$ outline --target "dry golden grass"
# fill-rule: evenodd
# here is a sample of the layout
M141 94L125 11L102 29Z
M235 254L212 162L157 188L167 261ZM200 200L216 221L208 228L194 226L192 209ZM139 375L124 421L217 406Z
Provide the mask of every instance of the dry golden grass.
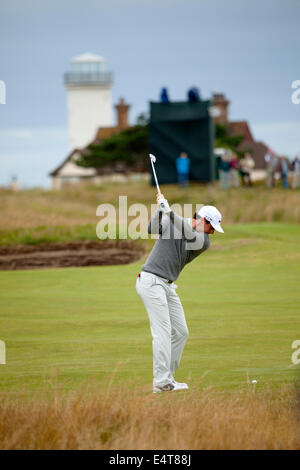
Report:
M99 204L106 203L111 203L118 209L120 195L128 195L128 205L135 203L145 203L148 208L155 203L155 188L149 186L148 182L131 182L130 184L112 183L103 185L98 187L81 184L58 191L47 191L38 189L15 192L5 189L0 189L0 227L4 229L27 228L44 225L49 226L57 226L62 225L70 227L85 224L95 224L100 220L96 215L96 209ZM300 217L299 190L284 190L280 188L267 189L263 186L255 186L251 188L240 188L227 191L221 191L217 183L206 185L193 184L186 190L181 190L175 185L164 185L161 189L171 204L175 203L182 204L192 203L216 205L221 211L225 225L240 222L282 221L300 223Z
M300 449L299 421L297 421L298 410L292 389L279 389L275 391L264 391L254 394L253 390L223 394L217 391L193 389L188 391L158 394L154 395L143 387L124 385L120 387L102 384L88 383L81 390L65 393L53 390L47 397L40 392L28 397L25 392L12 396L1 393L0 416L0 449L209 449Z

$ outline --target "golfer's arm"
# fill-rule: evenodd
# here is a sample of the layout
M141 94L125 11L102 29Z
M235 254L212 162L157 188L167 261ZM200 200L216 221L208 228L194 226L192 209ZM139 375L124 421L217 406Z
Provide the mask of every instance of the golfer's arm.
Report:
M169 214L170 218L174 225L177 230L181 232L188 241L193 242L197 242L197 246L203 246L204 242L204 233L202 232L198 232L192 229L192 227L188 221L171 211Z
M151 234L162 234L166 229L170 222L169 217L165 214L159 209L157 209L157 210L152 216L149 222L148 227L148 233Z

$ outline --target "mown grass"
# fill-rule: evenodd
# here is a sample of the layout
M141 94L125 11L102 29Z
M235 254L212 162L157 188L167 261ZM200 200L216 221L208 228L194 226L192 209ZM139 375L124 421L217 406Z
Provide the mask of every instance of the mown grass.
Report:
M41 226L22 229L0 230L0 246L29 245L38 245L46 243L67 243L86 240L101 242L112 239L108 237L101 241L96 232L96 226L91 224L90 224L71 227L69 226ZM124 240L124 229L121 234L119 225L114 225L115 235L114 240ZM144 228L145 235L141 238L137 238L137 240L150 248L151 246L151 241L146 238L147 237L146 224ZM127 239L130 239L127 229Z
M241 224L227 228L225 235L217 234L211 237L211 248L184 269L178 281L178 292L183 304L190 333L176 378L192 384L200 380L203 388L209 386L221 390L234 390L244 383L246 375L258 381L258 390L268 385L275 387L294 380L297 368L291 361L293 340L299 339L300 327L299 309L300 303L299 277L300 273L300 227L295 224ZM121 363L115 381L137 380L151 389L152 371L152 353L151 338L147 315L135 289L136 276L143 264L142 260L131 265L0 272L1 297L0 302L0 338L7 343L7 364L2 366L0 389L13 392L25 386L31 391L40 387L44 377L55 373L66 389L73 389L92 376L99 380L108 372L112 371L117 363Z
M86 240L98 240L94 224L88 224L71 227L65 226L40 226L22 229L0 230L0 245L12 245L16 244L33 245L38 245L42 243L68 242Z
M0 449L299 449L299 406L293 384L299 387L299 367L291 362L293 340L300 339L299 307L300 303L300 232L299 191L267 190L263 187L245 188L223 192L215 186L192 185L187 191L180 191L175 185L162 188L171 203L203 203L216 205L223 213L225 234L211 237L211 248L184 269L177 283L190 333L176 378L189 383L190 391L152 396L152 353L150 329L146 312L135 290L136 276L146 258L130 265L0 272L0 339L6 342L7 365L0 365ZM118 195L128 194L128 203L144 202L149 208L156 192L144 183L69 188L59 193L36 190L15 193L0 189L0 244L28 244L96 239L96 206L103 202L118 204ZM114 380L110 385L104 378L114 370ZM143 241L150 250L154 240Z

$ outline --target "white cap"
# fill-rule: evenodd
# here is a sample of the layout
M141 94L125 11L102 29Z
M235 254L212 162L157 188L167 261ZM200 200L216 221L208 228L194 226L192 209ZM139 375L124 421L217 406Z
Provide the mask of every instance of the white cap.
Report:
M197 214L201 217L205 218L208 222L210 222L212 226L215 230L219 232L224 233L224 232L221 226L221 221L222 217L220 212L216 209L216 207L208 205L205 205L199 210Z

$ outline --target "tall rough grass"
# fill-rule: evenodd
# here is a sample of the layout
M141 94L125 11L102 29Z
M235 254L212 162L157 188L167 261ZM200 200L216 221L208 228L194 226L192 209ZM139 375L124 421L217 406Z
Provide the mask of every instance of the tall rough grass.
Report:
M264 391L254 394L252 390L227 394L207 389L165 393L153 395L141 387L126 384L122 386L98 385L89 383L79 390L65 393L53 390L47 397L41 391L27 397L25 392L12 396L1 392L0 411L0 449L7 449L250 449L300 449L299 423L296 399L291 389Z
M132 182L128 184L120 184L112 183L100 186L88 186L80 185L64 189L60 191L27 190L16 192L0 189L0 227L6 230L44 226L51 227L60 226L73 227L81 225L93 224L95 226L99 219L96 215L96 207L103 203L109 203L114 205L118 212L119 196L124 195L128 196L128 206L134 203L144 203L150 210L150 205L155 203L155 188L149 186L148 182ZM179 189L176 185L165 185L160 188L171 204L176 203L181 204L211 204L217 206L222 212L224 224L229 224L241 222L268 222L279 221L300 223L300 190L286 190L279 188L268 189L262 186L255 186L251 188L240 188L222 191L217 183L208 185L193 184L186 190Z

